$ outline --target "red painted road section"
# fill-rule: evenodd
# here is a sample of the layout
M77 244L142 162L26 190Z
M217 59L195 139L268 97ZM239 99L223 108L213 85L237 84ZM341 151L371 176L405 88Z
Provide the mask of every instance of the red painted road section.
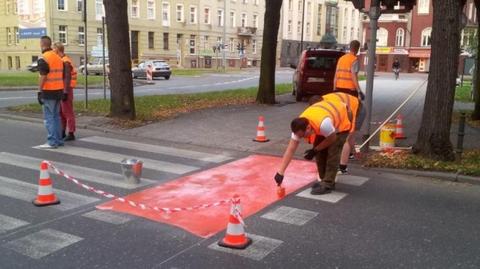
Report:
M187 207L215 202L220 200L232 198L235 193L241 196L242 214L244 218L256 213L271 204L279 200L276 185L273 178L281 162L281 158L269 156L253 155L246 158L188 176L124 197L126 199L152 206L165 207ZM99 209L105 209L132 214L152 220L177 226L201 237L207 238L226 228L231 204L193 211L186 211L168 214L134 208L125 203L117 201L112 201L98 206ZM291 193L306 185L316 179L316 165L312 162L293 160L286 173L283 185L286 189L287 194Z

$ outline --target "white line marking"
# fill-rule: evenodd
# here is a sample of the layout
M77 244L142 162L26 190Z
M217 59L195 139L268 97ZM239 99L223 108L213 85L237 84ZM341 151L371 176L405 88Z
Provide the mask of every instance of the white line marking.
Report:
M125 189L133 189L155 183L155 181L150 179L141 179L141 182L137 185L127 183L121 175L106 171L102 171L94 169L52 161L58 168L75 177L83 180ZM18 167L35 170L39 169L39 165L42 160L41 159L4 152L0 152L0 163L2 163ZM120 166L118 168L120 171Z
M156 145L147 144L127 141L115 139L96 136L79 139L83 141L91 143L106 145L129 149L161 154L185 158L194 159L202 161L218 163L232 159L231 157L220 155L205 153L194 151Z
M17 228L24 226L29 224L30 223L19 219L18 219L1 214L0 215L0 234Z
M8 197L19 200L30 202L37 196L38 186L18 180L8 178L0 176L0 195ZM61 203L57 205L51 206L57 209L64 211L68 210L88 204L99 201L99 199L91 197L81 195L65 191L59 190L54 190L54 192Z
M356 186L360 186L362 185L369 180L369 178L357 176L349 175L337 175L336 182L338 183Z
M116 212L105 210L95 210L86 213L81 216L105 222L116 225L118 225L126 223L134 219L134 217L130 215L118 213Z
M320 195L314 195L310 194L311 188L309 188L297 194L296 196L311 199L327 202L332 203L336 203L342 199L347 196L347 195L348 194L339 192L333 191L331 193Z
M250 246L243 250L232 249L219 246L217 242L214 243L209 246L210 249L237 255L258 261L260 261L268 255L283 243L283 241L252 234L246 235L251 238L253 242Z
M83 238L73 235L55 230L51 229L45 229L40 231L26 236L17 240L11 241L4 245L5 247L15 251L26 256L30 257L34 259L39 259L59 250L69 246L82 240Z
M54 149L48 149L47 151L57 152L59 153L82 157L87 158L100 160L119 164L125 157L141 160L143 161L143 167L154 170L176 174L182 174L190 172L199 169L199 167L191 166L168 162L149 159L140 157L123 155L109 152L77 147L70 146L66 146L66 147Z
M281 206L261 216L263 218L294 225L301 226L305 224L312 219L316 217L319 214L316 212L304 210L285 206Z

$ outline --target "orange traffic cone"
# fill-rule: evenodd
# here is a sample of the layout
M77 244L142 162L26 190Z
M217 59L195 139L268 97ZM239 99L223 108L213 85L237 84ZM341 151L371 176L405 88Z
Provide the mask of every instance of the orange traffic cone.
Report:
M268 139L267 139L265 134L264 117L262 116L260 116L257 128L257 134L255 139L253 139L253 141L258 142L267 142L270 140Z
M229 220L225 237L218 242L218 245L224 247L236 249L244 249L249 246L253 241L245 235L243 219L241 217L241 210L240 199L238 195L235 195L232 200L232 204L230 212Z
M40 171L39 186L37 198L32 201L34 205L39 206L45 206L58 204L61 202L57 198L53 192L52 183L52 182L49 175L48 168L48 163L45 161L43 161L40 166Z
M396 128L395 135L395 139L404 139L407 137L404 135L403 128L403 118L401 114L400 113L397 117Z

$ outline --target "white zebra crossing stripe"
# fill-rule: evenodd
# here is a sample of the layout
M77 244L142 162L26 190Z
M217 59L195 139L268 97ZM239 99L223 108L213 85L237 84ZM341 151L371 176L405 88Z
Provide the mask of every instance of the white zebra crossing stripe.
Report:
M360 186L362 185L370 179L368 178L359 176L347 175L337 175L336 182L338 183L356 186Z
M296 196L311 199L327 202L332 203L336 203L342 199L348 195L345 193L333 191L331 193L319 195L313 195L309 192L311 192L311 188L307 188L307 189L297 194Z
M123 177L119 174L112 173L107 171L102 171L85 167L67 164L55 161L54 163L62 170L66 171L73 176L86 181L98 183L115 187L126 189L133 189L155 183L155 181L150 179L142 179L138 185L130 184L124 181ZM18 167L35 170L39 169L39 165L42 160L41 159L4 152L0 152L0 163L2 163ZM120 164L118 168L120 171Z
M19 180L12 179L0 176L0 195L8 197L19 200L30 202L34 199L38 190L38 186L30 183L23 182ZM61 204L52 207L64 211L79 207L88 204L99 201L99 199L69 192L55 189L54 191L57 196L60 201L61 199Z
M170 147L133 142L115 139L96 136L79 139L82 141L98 144L117 147L128 149L143 151L152 153L168 155L178 157L198 160L203 161L216 163L220 163L232 159L232 157L201 152Z
M56 153L60 153L74 156L87 158L120 164L121 161L127 157L130 158L141 160L143 161L143 167L146 168L162 172L166 172L174 174L182 174L197 170L200 168L198 167L192 166L175 163L168 162L149 159L135 156L131 156L103 151L96 150L85 148L76 147L70 146L54 149L47 149L47 151L53 151Z
M11 217L1 214L0 215L0 234L29 224L31 223L22 220Z
M80 241L84 239L83 238L70 234L51 229L45 229L40 231L26 236L13 241L11 241L4 245L7 248L15 251L23 255L30 257L34 259L39 259L71 245Z
M85 213L81 216L97 220L116 225L118 225L126 223L134 219L134 217L130 215L115 212L107 210L96 210Z
M294 225L301 226L305 224L312 219L316 217L318 213L312 211L304 210L285 206L281 206L261 216L263 218Z

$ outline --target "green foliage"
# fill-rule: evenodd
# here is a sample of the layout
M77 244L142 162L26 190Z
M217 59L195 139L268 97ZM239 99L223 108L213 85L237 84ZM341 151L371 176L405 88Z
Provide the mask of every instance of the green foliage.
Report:
M471 92L472 82L468 80L466 80L465 82L464 80L463 86L457 86L455 92L455 99L456 101L467 102L473 102Z

